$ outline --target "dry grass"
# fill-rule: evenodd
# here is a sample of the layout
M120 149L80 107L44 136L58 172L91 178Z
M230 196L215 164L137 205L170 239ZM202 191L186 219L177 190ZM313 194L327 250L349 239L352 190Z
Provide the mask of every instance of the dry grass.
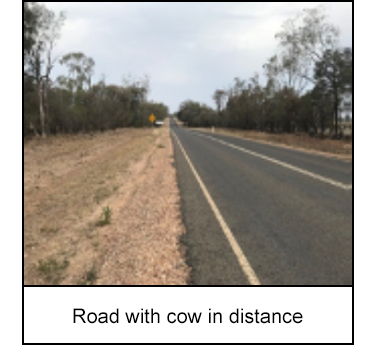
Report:
M215 128L215 133L226 135L235 136L248 139L255 140L271 144L280 145L311 151L318 153L335 156L339 158L348 159L352 159L352 140L334 140L326 138L324 139L311 137L305 134L288 134L284 133L280 134L274 134L249 130L225 129L219 128ZM210 132L213 130L200 128L196 130Z
M180 221L178 193L175 172L171 164L174 155L167 127L156 130L146 129L124 129L101 134L65 136L50 138L46 140L34 139L24 145L24 281L25 285L42 284L94 284L99 281L103 284L186 284L188 272L177 240L184 230ZM153 277L149 276L149 270L130 269L111 265L120 258L125 262L141 261L143 266L152 267ZM163 234L164 248L158 239L153 238L155 231ZM142 230L143 236L132 243L133 233ZM102 215L107 206L111 213L108 221ZM127 250L126 246L133 247L132 251ZM148 213L148 222L143 218ZM158 149L157 145L162 145L164 149Z

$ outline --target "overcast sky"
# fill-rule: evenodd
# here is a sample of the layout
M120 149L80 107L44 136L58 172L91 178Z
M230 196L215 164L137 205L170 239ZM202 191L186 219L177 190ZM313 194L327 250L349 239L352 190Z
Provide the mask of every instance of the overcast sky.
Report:
M256 72L262 75L262 66L266 60L276 52L277 42L274 37L285 20L293 17L304 8L316 7L319 2L295 3L291 2L277 3L258 2L240 3L219 2L213 3L143 3L131 2L119 3L105 2L101 3L59 2L46 3L46 7L56 12L61 11L66 12L66 20L62 30L62 35L55 50L55 54L63 54L79 51L93 58L96 64L95 68L94 83L104 75L107 83L122 84L123 78L132 75L134 79L141 78L145 75L149 76L151 88L149 99L164 103L169 106L171 112L176 111L183 100L190 99L213 106L212 95L216 89L229 87L236 76L245 79L253 76ZM352 2L325 3L330 22L340 29L340 46L352 46ZM54 72L55 76L63 72L58 66Z

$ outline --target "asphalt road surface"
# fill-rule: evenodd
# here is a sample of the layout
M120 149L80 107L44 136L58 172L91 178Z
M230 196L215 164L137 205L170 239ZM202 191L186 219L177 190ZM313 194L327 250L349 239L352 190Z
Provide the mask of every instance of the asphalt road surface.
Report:
M182 239L186 246L188 263L192 268L191 285L352 285L352 162L335 159L222 135L200 132L174 126L172 121L171 129L175 152L175 161L181 193L181 207L187 232Z

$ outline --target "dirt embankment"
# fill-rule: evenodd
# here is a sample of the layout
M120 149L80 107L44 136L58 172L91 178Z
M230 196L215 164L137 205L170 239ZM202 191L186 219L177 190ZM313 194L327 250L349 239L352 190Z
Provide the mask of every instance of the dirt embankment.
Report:
M33 140L24 146L24 284L109 284L135 285L154 284L187 284L190 269L185 265L183 249L179 243L179 238L185 230L181 222L176 174L173 165L173 150L167 122L164 127L157 129L126 129L100 134L56 137L45 140Z

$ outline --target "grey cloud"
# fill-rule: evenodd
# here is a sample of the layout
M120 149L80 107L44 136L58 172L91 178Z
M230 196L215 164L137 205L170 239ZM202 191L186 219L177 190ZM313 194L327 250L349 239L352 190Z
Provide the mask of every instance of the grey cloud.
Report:
M96 80L104 73L108 82L122 84L122 77L130 73L137 76L148 74L151 78L151 99L167 103L173 112L181 102L189 97L213 105L211 97L216 88L228 86L234 77L249 78L256 72L262 75L262 65L268 57L275 53L277 45L274 36L284 20L293 16L303 8L313 6L306 3L220 3L47 3L46 6L55 10L66 9L69 29L64 37L64 32L59 46L63 53L79 50L92 57L96 62ZM342 4L331 3L334 15L330 16L336 25L340 26L342 33L342 41L346 43L351 41L352 27L348 20L351 16L350 8Z

